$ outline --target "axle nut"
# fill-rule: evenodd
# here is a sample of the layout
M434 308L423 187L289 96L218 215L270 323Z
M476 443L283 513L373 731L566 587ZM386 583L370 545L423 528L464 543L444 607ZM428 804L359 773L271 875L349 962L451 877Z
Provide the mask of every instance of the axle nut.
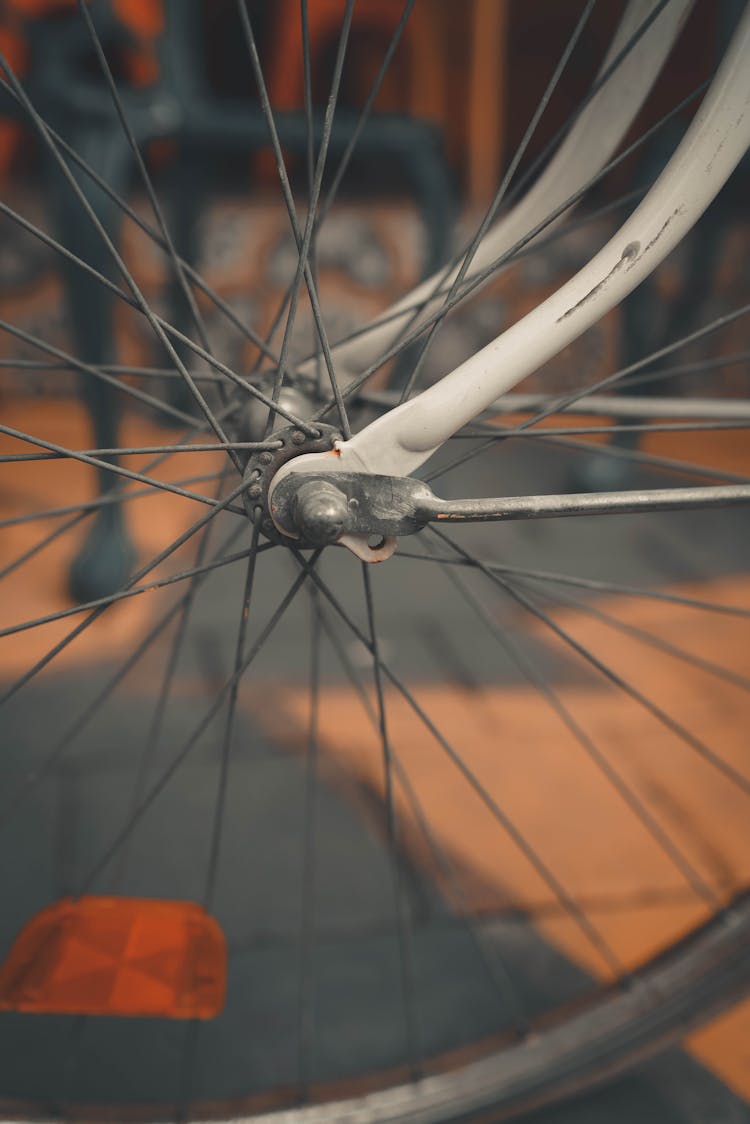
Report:
M343 534L348 513L348 504L346 496L333 485L321 480L314 480L302 484L295 495L291 514L294 524L302 539L314 546L323 546L335 542Z

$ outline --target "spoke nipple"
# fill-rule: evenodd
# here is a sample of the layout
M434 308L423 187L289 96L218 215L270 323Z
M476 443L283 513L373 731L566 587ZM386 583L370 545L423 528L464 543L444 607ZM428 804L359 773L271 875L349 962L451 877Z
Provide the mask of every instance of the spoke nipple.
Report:
M292 443L296 445L302 445L306 440L306 436L301 430L297 430L292 433L291 438Z

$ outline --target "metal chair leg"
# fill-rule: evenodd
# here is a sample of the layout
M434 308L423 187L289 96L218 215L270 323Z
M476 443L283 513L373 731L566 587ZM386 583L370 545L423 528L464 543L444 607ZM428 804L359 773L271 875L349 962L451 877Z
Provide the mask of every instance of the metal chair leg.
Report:
M70 569L69 584L73 598L83 601L105 596L123 586L135 561L135 551L120 502L110 502L98 509ZM115 361L113 296L98 282L71 263L64 262L63 279L74 353L94 367ZM107 276L115 274L110 254L69 184L63 182L58 166L51 166L47 179L50 189L50 204L63 242L79 257ZM71 138L72 145L119 194L126 191L131 162L126 140L109 130L88 128ZM117 390L84 372L80 375L82 397L90 417L93 447L114 449L119 443L119 404ZM76 173L78 182L109 236L117 243L119 217L114 203L81 172ZM103 468L97 470L98 492L101 497L117 495L121 485L117 476ZM117 457L111 456L105 459L116 465Z

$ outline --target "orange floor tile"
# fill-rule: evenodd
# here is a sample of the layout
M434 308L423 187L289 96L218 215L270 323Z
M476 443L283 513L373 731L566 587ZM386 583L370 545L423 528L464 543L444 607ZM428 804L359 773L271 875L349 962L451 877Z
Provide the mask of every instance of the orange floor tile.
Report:
M419 688L417 698L482 782L546 858L625 964L636 965L700 921L706 911L671 863L549 707L531 689L498 687L476 691L469 708L466 694L437 684ZM614 687L568 687L561 693L566 706L684 851L702 879L724 899L750 882L750 844L747 801L719 772ZM514 846L407 705L389 691L389 722L393 745L445 849L460 867L475 910L520 906L532 913L545 936L590 972L605 975L600 957L560 909L544 880ZM729 764L750 777L750 713L745 692L619 633L581 612L566 608L555 615L559 622L708 744ZM623 620L750 677L747 621L642 602L607 599L600 605ZM356 696L349 689L328 687L320 709L321 750L324 766L382 794L381 748ZM88 498L92 493L92 472L77 464L40 464L0 477L0 512L7 514ZM68 605L64 576L78 540L66 536L7 581L4 598L14 621ZM750 1098L750 1002L690 1038L690 1050L740 1094ZM128 648L146 628L157 593L116 606L60 659L83 664ZM129 517L142 559L158 551L202 513L194 504L162 493L130 505ZM644 446L650 451L750 474L750 458L744 433L650 436ZM6 405L6 422L79 449L89 444L82 410L73 402L40 404ZM0 646L0 674L20 673L71 627L71 621L14 636ZM282 744L301 749L307 738L307 696L275 684L282 692L286 716L269 730ZM681 590L707 599L750 605L750 580L740 576ZM438 878L403 790L397 786L398 812L413 857ZM4 561L13 558L48 531L47 523L18 529L0 539ZM133 416L123 430L128 444L163 443L168 432ZM169 461L169 479L217 468L215 458L191 453ZM167 1008L166 991L155 986L149 1002ZM116 976L111 952L102 979ZM70 980L75 967L73 954L63 961ZM20 445L3 441L3 451L20 451ZM259 707L252 713L268 716L271 708Z
M71 604L67 586L68 570L90 523L89 519L57 538L3 580L1 595L3 624L12 624L62 610ZM0 516L8 517L86 501L96 496L95 470L79 462L59 460L0 465ZM135 543L139 565L149 560L204 514L205 506L162 491L155 491L124 506L128 527ZM148 626L152 609L147 594L116 605L56 658L56 667L71 666L126 652ZM83 406L70 400L33 402L4 402L4 424L72 449L91 448L91 438ZM80 618L73 616L0 640L0 675L10 677L26 670L74 627ZM0 531L0 570L44 539L70 516L15 525ZM155 473L155 478L171 482L196 475L216 473L223 464L213 453L186 453L173 455ZM175 440L178 434L128 412L124 419L122 439L123 446L163 445ZM190 566L195 549L194 541L177 552L152 578ZM4 436L0 438L0 452L14 454L37 451L28 444ZM125 458L126 467L142 472L151 457L135 456ZM209 481L192 486L206 495L215 485ZM143 484L125 484L126 491L142 490Z
M587 914L625 966L635 967L699 923L707 914L706 906L550 706L530 687L485 687L468 699L466 690L428 684L414 689L418 701L466 764ZM568 687L558 692L566 707L684 854L705 884L723 901L750 884L750 843L747 795L619 689L602 681L602 687ZM604 979L608 973L600 955L567 915L547 883L485 806L405 700L391 689L387 691L389 737L435 834L462 874L464 890L478 913L514 907L530 912L541 932L575 962ZM721 759L750 779L750 705L746 691L613 631L584 613L567 610L556 613L558 622L668 712L674 714ZM629 623L750 677L750 647L745 620L650 602L607 600L599 604ZM382 798L383 780L380 741L358 698L347 687L327 687L319 708L321 753L334 778L348 776ZM750 1097L750 1071L745 1064L750 1041L750 1004L691 1040L695 1053L740 1092ZM305 691L286 690L281 705L258 709L255 717L286 715L270 719L274 736L303 752L306 744L308 699ZM397 784L396 795L402 836L414 860L439 878L404 789ZM686 594L741 605L750 604L750 581L738 577L682 589Z

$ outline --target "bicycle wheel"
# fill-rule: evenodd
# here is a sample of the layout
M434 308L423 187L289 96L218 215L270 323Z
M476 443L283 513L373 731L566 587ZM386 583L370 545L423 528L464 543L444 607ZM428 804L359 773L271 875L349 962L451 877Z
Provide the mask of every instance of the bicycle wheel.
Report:
M631 2L618 22L588 1L572 21L561 57L549 60L538 103L477 232L445 268L374 318L359 290L405 279L396 252L418 226L411 210L378 242L391 175L372 198L373 167L417 140L434 156L434 131L372 113L377 91L422 14L411 0L393 17L382 63L359 115L337 106L359 31L354 2L338 5L324 112L314 110L313 9L301 3L302 110L273 112L263 74L273 67L273 19L240 2L224 43L240 44L257 87L257 107L184 78L198 63L193 5L171 4L158 49L173 62L152 90L127 84L128 49L109 7L83 3L55 26L55 45L30 96L3 62L6 95L34 132L50 182L55 234L5 204L4 218L64 259L72 342L39 333L21 311L1 322L16 351L3 360L14 379L81 375L95 419L97 448L89 449L81 410L70 398L8 396L3 456L10 497L0 525L11 546L1 577L17 610L3 629L4 797L0 817L2 1087L5 1117L439 1121L519 1115L621 1073L738 1001L750 987L747 819L747 583L743 518L725 507L424 530L375 570L346 550L287 542L270 521L267 493L281 468L361 431L496 333L554 292L595 253L642 186L608 190L609 177L670 122L688 120L706 85L669 81L657 114L627 133L691 11L681 0ZM592 449L628 464L642 493L679 480L747 484L743 275L728 269L704 290L692 327L615 373L617 313L446 443L427 468L454 496L545 495ZM270 139L282 183L278 205L255 195L218 217L204 177L207 154L229 174ZM570 72L586 62L605 25L613 38L588 92L556 130L544 124ZM251 257L271 263L244 305L231 280ZM92 583L85 604L70 604L61 576L77 550L76 588ZM712 14L700 3L681 48L690 60ZM143 151L161 138L177 138L181 153L171 168ZM651 379L661 392L646 399L599 393ZM644 434L638 450L597 444L623 428ZM309 357L294 330L305 318L319 339ZM166 215L154 185L170 178L176 199ZM675 284L668 260L655 282L665 299ZM195 263L230 262L207 281ZM214 224L222 234L206 251L199 234ZM746 238L729 214L720 237ZM336 212L348 168L355 186ZM339 233L326 244L326 217Z

